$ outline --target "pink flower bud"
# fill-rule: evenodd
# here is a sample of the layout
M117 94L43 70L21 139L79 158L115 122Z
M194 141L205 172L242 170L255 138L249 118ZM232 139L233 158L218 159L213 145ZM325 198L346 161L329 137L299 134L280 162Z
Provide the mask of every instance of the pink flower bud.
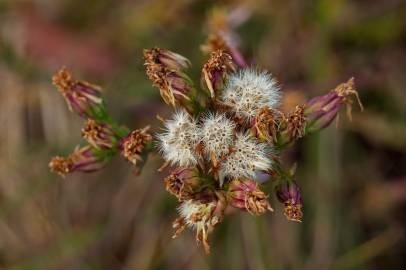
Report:
M118 139L113 129L109 124L101 123L89 118L82 129L82 137L86 140L94 147L100 149L111 149L115 147L118 141Z
M147 76L160 91L161 96L166 103L175 106L176 104L180 104L191 99L188 96L192 88L190 80L181 70L181 69L189 66L189 61L185 58L175 53L157 48L153 49L148 49L144 50L144 56Z
M65 68L62 68L58 73L53 76L53 83L63 95L66 101L69 108L72 112L75 112L82 117L96 119L102 119L106 116L106 112L105 107L103 101L101 97L101 88L98 86L87 83L88 82L74 80L71 73Z
M192 195L197 192L200 187L201 180L200 180L198 172L196 168L192 168L180 167L171 172L169 176L165 178L165 187L167 191L177 197L181 201L192 198Z
M141 155L146 145L152 140L152 136L148 132L150 127L148 126L142 129L138 129L131 132L125 137L121 140L120 145L122 155L129 161L135 165L136 165L138 161L142 161Z
M347 113L349 118L351 119L351 106L353 102L352 97L356 98L362 111L363 108L362 103L361 103L357 92L354 85L354 80L352 77L348 82L340 84L332 91L325 95L316 97L310 100L305 106L305 114L307 121L307 132L310 133L318 131L330 125L337 115L340 109L343 105L347 105Z
M300 188L295 181L286 181L276 186L276 194L279 201L285 205L284 213L288 220L301 222L303 216L302 209L302 198Z
M49 164L50 170L64 176L69 173L77 171L84 172L91 172L99 170L104 167L107 161L107 158L105 158L92 147L88 145L81 148L77 147L72 154L67 157L61 157L57 156L52 159Z
M230 184L228 194L229 199L230 197L230 204L237 208L243 209L247 211L252 214L259 215L264 214L268 210L273 211L272 207L267 199L268 196L257 187L257 183L255 181L246 179L247 180L233 180Z
M211 53L210 58L205 64L202 70L202 84L209 90L211 98L216 98L216 93L222 89L224 85L224 81L226 76L228 72L233 72L236 70L236 66L233 62L231 56L221 50L218 50Z
M161 64L162 66L172 70L179 70L190 67L190 61L186 58L181 55L165 49L158 48L154 48L152 49L148 49L144 50L144 55L145 59L152 62L157 64Z

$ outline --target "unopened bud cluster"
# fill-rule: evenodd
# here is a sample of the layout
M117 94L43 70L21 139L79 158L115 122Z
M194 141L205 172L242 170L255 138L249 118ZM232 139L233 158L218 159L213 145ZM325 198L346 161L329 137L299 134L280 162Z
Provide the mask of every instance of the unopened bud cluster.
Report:
M127 128L117 125L108 114L101 93L101 88L83 81L75 80L72 74L66 68L62 68L53 78L53 82L65 99L71 111L86 119L81 134L85 142L82 146L77 146L73 152L65 157L57 156L51 159L49 166L52 171L64 176L75 171L84 172L91 172L99 170L104 167L107 163L116 153L121 152L126 159L135 164L137 160L142 160L141 153L146 145L152 140L151 135L147 133L148 128L129 132Z

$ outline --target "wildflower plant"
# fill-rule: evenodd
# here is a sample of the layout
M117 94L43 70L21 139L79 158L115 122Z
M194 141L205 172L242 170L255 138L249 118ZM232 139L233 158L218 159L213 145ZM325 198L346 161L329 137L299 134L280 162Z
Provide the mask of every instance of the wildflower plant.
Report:
M165 161L160 171L169 166L173 169L164 178L165 189L179 200L178 212L179 216L173 223L175 239L187 228L194 230L197 242L202 244L205 251L209 252L209 236L224 219L228 209L242 210L256 216L274 212L263 186L270 185L274 190L276 197L284 206L284 214L288 220L301 222L303 215L303 200L300 188L293 173L285 168L279 157L300 138L326 128L336 118L341 107L346 106L350 117L354 97L362 108L352 79L338 86L325 95L313 98L305 104L298 104L292 112L284 113L279 109L283 93L276 79L267 71L255 66L249 66L233 38L232 29L221 22L218 30L214 25L208 43L201 47L209 55L202 67L200 83L202 87L198 89L186 73L191 61L181 55L165 49L155 48L143 50L147 77L159 91L164 102L174 108L172 116L168 119L163 119L162 131L155 135L156 148ZM153 148L151 147L152 135L148 133L149 127L133 131L119 125L107 113L101 94L101 89L90 84L73 80L71 74L63 68L54 78L54 82L65 98L71 110L87 120L82 132L85 144L66 157L54 157L50 163L51 170L63 175L76 171L94 171L104 166L112 156L119 153L130 162L137 166Z
M125 127L120 125L108 114L106 106L102 96L102 92L101 87L83 81L75 80L71 72L64 67L53 76L53 83L61 93L66 100L69 110L77 114L86 120L81 132L82 137L85 141L81 146L77 146L72 153L65 157L57 156L51 159L49 166L52 171L64 177L66 175L77 171L82 172L92 172L102 169L108 162L113 157L120 152L124 158L134 164L143 160L142 154L145 147L150 147L151 143L152 137L148 132L149 127L132 131Z
M282 151L304 136L327 127L336 116L340 107L344 105L351 106L352 96L358 97L352 80L340 85L325 96L314 98L308 104L298 105L295 110L285 115L279 108L282 93L275 78L268 72L255 67L242 67L233 61L232 56L225 51L218 50L212 52L202 69L202 90L192 93L188 86L175 90L185 94L182 99L198 106L193 106L180 102L175 103L175 110L172 118L164 121L164 131L156 136L160 152L165 161L164 166L171 166L175 168L165 179L165 186L168 192L176 196L180 204L178 208L179 216L173 224L176 238L187 226L195 231L197 241L203 244L204 249L209 252L208 236L225 217L226 208L239 209L255 215L261 215L273 210L268 199L269 195L262 191L261 175L268 175L269 182L274 187L277 199L283 204L285 216L290 220L301 222L303 215L303 204L301 192L292 174L284 169L279 158ZM172 91L164 86L169 83L155 84L161 92ZM148 73L149 77L158 78L160 73L152 74ZM169 55L178 55L165 50L158 49ZM145 57L146 67L150 66L148 57ZM162 64L165 69L172 69L169 65ZM167 96L176 95L174 91Z

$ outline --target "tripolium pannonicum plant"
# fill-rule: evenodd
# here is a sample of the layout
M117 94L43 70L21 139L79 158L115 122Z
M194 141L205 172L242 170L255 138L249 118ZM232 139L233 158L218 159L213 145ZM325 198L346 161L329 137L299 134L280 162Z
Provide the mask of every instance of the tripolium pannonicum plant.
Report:
M118 152L140 171L148 153L158 151L165 161L160 171L169 166L173 169L164 179L165 189L179 200L178 210L179 216L173 223L174 239L187 227L195 230L197 242L202 244L206 252L210 252L208 237L215 227L221 223L230 209L240 209L254 215L261 215L273 210L268 200L268 194L261 190L262 185L271 185L277 198L284 205L284 214L289 220L301 222L303 214L303 205L301 190L294 178L294 172L282 165L279 156L299 139L309 134L320 131L330 125L342 107L346 106L348 113L351 117L351 106L355 100L362 107L352 79L339 85L325 95L313 98L305 104L298 104L294 110L287 114L280 110L280 102L283 92L275 78L261 67L249 65L239 49L231 28L221 28L212 32L202 50L209 56L201 71L200 89L185 73L190 64L187 58L165 49L155 48L143 50L147 76L159 90L164 102L173 107L173 116L169 119L161 118L164 130L153 138L148 127L132 131L116 123L108 114L99 87L82 81L75 80L69 71L63 67L54 77L53 82L65 98L69 109L85 119L82 136L86 141L85 145L77 148L67 157L54 157L49 164L51 170L63 176L76 171L89 172L101 169ZM157 147L152 146L155 140Z

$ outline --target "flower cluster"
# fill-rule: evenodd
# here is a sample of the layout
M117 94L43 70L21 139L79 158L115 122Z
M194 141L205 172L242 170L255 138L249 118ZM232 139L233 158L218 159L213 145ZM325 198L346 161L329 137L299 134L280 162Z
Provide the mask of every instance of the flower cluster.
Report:
M270 194L264 191L267 187L273 189L276 198L284 206L284 214L288 220L301 222L303 217L303 198L293 173L285 169L279 157L285 149L291 146L300 138L328 127L337 116L341 107L345 107L351 120L351 106L355 101L362 107L353 79L339 85L327 94L312 99L304 104L298 104L292 112L284 113L279 109L282 93L278 83L270 73L257 67L249 67L240 50L234 31L235 25L223 9L212 14L209 26L209 38L202 48L209 56L201 71L202 92L196 88L185 72L190 65L189 60L179 54L160 48L145 49L143 54L147 76L158 89L164 102L174 108L173 115L168 119L163 119L163 131L156 135L159 152L165 161L159 172L171 165L171 171L163 180L167 191L179 200L178 212L179 216L173 223L175 239L187 228L195 230L197 242L202 244L206 252L210 251L209 236L224 219L226 214L241 210L256 216L274 211L269 200ZM128 161L137 166L139 171L152 147L152 137L149 133L149 126L132 131L115 123L107 112L101 93L101 88L86 82L75 80L69 71L63 67L53 78L54 84L63 95L71 111L86 119L81 135L86 143L65 157L55 156L49 164L51 170L63 176L76 171L89 172L99 170L116 154L120 153ZM245 16L239 12L239 21Z
M274 187L276 197L284 205L284 214L288 220L301 222L303 216L301 191L292 175L284 170L279 158L281 151L302 137L328 126L337 114L342 105L351 106L351 96L357 96L352 80L340 85L326 96L313 99L307 104L297 105L294 111L286 115L278 109L282 93L277 82L270 73L253 67L238 67L231 55L225 51L219 50L213 51L202 68L201 79L204 91L193 91L189 84L184 84L182 88L172 89L161 85L172 85L165 73L151 75L151 53L158 52L171 58L169 62L155 60L154 65L158 63L161 70L178 70L189 62L177 54L166 50L156 48L149 50L145 59L146 71L153 84L158 87L165 102L176 107L171 119L164 120L164 130L156 136L160 152L165 161L164 167L169 165L175 167L165 179L165 189L179 200L179 217L173 223L176 238L187 226L196 231L196 241L202 243L205 250L209 251L208 236L224 218L226 208L243 210L253 215L261 215L273 210L268 199L269 195L261 190L263 180L266 175ZM168 96L174 97L174 102L168 102ZM193 103L186 104L185 99Z
M209 251L208 236L223 219L225 207L231 207L244 210L256 215L263 214L267 211L272 209L265 193L260 190L259 184L255 181L258 173L271 173L273 161L272 159L273 146L260 141L251 130L251 121L259 110L269 107L276 108L280 98L279 90L275 81L270 74L247 68L237 71L231 56L223 51L214 51L202 69L202 81L208 93L204 110L191 110L182 103L175 103L177 107L171 119L164 120L164 131L157 136L160 151L167 164L176 167L165 180L166 189L180 201L179 210L180 217L174 221L175 237L188 226L196 231L196 238L198 242L202 242L205 250ZM195 98L191 95L190 88L178 89L189 100ZM168 81L163 73L157 80L155 76L152 83L156 86L156 81ZM150 59L146 57L147 74L150 79ZM170 69L177 64L169 65L161 62L161 69ZM169 55L179 55L159 48L145 51L159 50ZM162 95L165 102L167 95Z
M146 145L153 139L148 132L148 127L130 132L127 128L117 125L108 114L102 98L100 87L83 81L75 80L72 75L66 68L62 68L53 78L53 83L63 95L71 111L86 119L81 133L83 138L86 142L83 147L77 146L73 152L65 157L57 156L51 159L49 166L52 171L57 173L62 176L76 171L85 172L91 172L96 171L104 167L107 163L116 153L121 152L126 159L135 164L137 160L142 160L141 153Z

